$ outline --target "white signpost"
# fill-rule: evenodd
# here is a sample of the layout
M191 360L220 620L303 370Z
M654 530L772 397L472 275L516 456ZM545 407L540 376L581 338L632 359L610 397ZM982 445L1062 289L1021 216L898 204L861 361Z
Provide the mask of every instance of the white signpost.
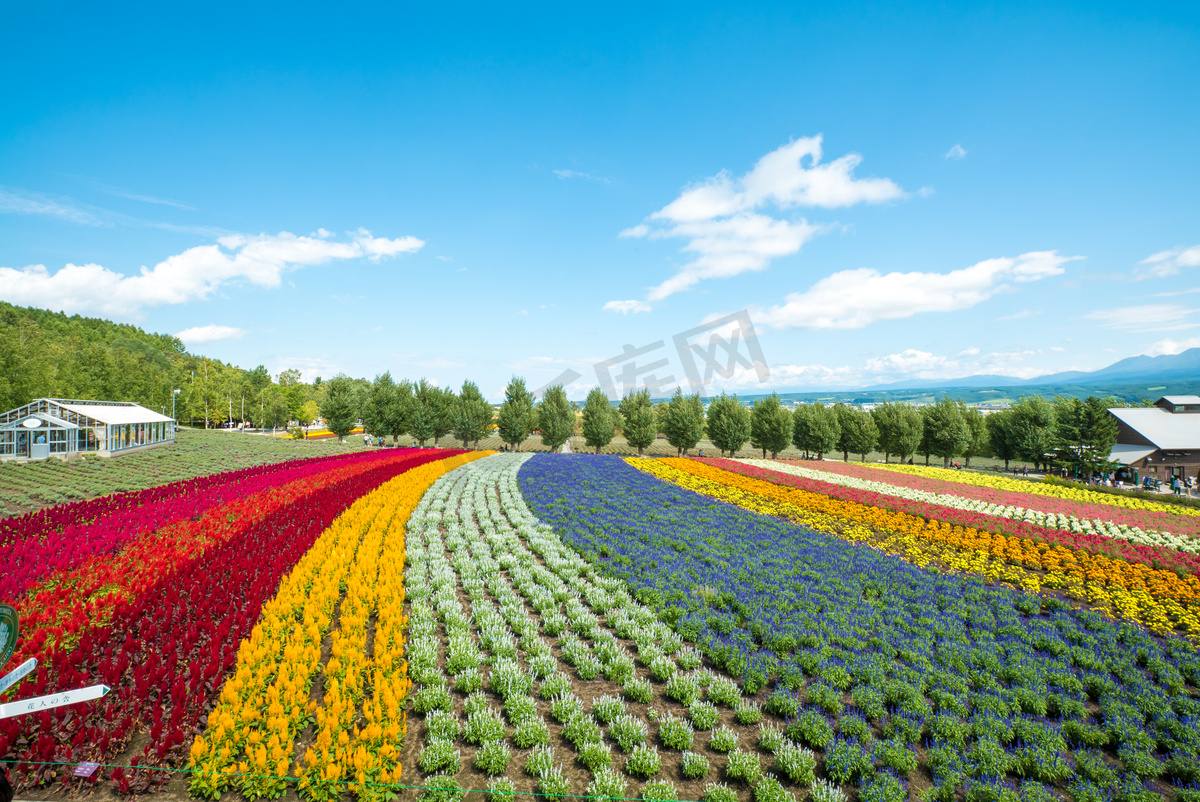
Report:
M101 684L79 689L12 702L0 705L0 720L17 715L40 712L40 711L101 698L111 691L109 687Z
M38 663L36 658L30 658L7 675L0 679L0 693L2 693L25 677L36 668Z

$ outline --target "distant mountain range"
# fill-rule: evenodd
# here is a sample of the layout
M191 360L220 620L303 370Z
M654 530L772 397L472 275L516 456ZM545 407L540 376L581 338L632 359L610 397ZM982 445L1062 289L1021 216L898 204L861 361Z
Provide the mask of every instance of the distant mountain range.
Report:
M1200 381L1200 346L1172 355L1128 357L1097 371L1070 371L1024 379L995 375L978 375L960 378L934 381L924 380L912 380L871 386L863 389L869 391L885 390L1039 386L1068 384L1081 386L1106 385L1117 383L1143 383L1193 381Z

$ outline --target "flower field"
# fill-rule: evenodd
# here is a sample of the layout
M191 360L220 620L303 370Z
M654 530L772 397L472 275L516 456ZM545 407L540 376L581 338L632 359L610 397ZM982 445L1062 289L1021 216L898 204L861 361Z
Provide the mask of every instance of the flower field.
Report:
M390 449L253 468L70 505L4 522L0 537L20 559L1 581L23 616L21 647L7 668L36 655L43 666L3 700L103 682L114 689L104 700L0 721L0 751L20 788L52 785L75 796L99 782L121 796L165 790L198 798L461 802L566 796L718 802L846 802L850 800L1200 800L1200 586L1190 549L1133 540L1097 526L1078 533L1060 518L1116 525L1115 516L1162 512L1044 496L1018 505L1012 491L914 475L752 460L630 459L608 456ZM72 778L64 767L88 759L109 766L88 779ZM1139 531L1185 536L1137 517Z

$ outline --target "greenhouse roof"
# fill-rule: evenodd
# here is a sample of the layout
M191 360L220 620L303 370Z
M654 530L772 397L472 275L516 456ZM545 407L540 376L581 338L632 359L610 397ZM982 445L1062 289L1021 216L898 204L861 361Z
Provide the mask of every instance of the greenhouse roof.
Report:
M64 408L106 424L114 425L142 423L171 422L172 418L160 414L134 403L128 402L109 403L70 401L55 399L47 399Z

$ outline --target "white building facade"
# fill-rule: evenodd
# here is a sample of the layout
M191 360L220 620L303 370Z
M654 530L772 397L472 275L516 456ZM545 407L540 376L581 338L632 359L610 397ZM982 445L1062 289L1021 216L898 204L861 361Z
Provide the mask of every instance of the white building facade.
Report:
M175 420L131 402L118 402L41 398L0 415L0 460L66 458L86 454L108 457L170 443L175 440Z

